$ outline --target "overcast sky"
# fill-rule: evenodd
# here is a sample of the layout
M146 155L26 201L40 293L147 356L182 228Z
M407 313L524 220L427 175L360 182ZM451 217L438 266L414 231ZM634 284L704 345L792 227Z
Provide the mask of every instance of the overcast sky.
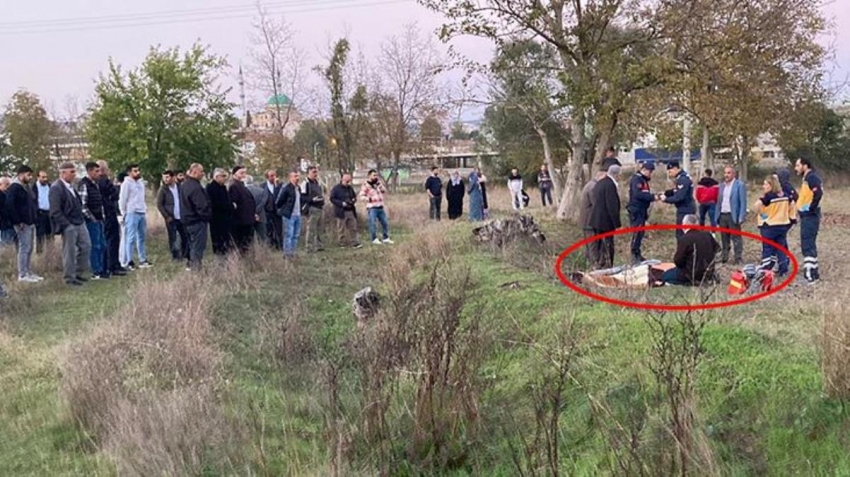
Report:
M41 96L48 107L64 115L66 98L76 97L83 101L91 97L95 79L106 67L109 56L126 67L136 67L153 44L186 47L198 40L211 46L213 52L227 56L233 66L247 59L253 0L0 0L0 103L5 103L17 89L24 88ZM441 24L441 18L416 4L414 0L264 0L277 12L286 12L285 17L299 31L299 41L312 57L311 65L319 64L329 37L348 31L352 42L362 48L366 55L375 54L382 39L401 30L403 23L416 22L427 32L434 32ZM834 0L824 8L836 24L836 34L823 40L835 47L835 59L827 66L831 73L828 84L834 86L844 83L850 74L850 0ZM458 45L461 51L480 60L484 60L491 55L491 46L484 41L468 40ZM79 19L98 18L96 25L112 28L91 28L83 26ZM118 27L115 22L128 22L132 25ZM185 21L187 9L194 21ZM842 93L846 98L849 92L845 87Z

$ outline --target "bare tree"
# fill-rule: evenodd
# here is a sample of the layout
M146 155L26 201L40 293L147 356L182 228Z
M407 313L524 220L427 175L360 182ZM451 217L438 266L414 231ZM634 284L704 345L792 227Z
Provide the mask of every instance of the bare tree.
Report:
M436 77L442 68L442 59L431 37L421 35L419 27L415 23L406 25L401 35L393 35L383 42L379 58L380 66L380 75L376 75L372 81L371 112L374 121L375 131L382 139L383 144L375 145L373 152L380 168L382 164L382 152L387 153L392 165L389 181L393 186L397 185L398 169L403 155L411 149L413 136L411 129L440 106L441 88Z
M275 19L257 2L257 17L254 22L251 38L252 46L249 55L251 62L248 71L249 85L253 89L272 99L268 106L272 107L275 123L275 130L278 159L281 165L287 164L285 145L288 141L286 129L294 115L295 102L302 100L301 94L304 90L304 81L308 68L306 64L306 54L295 42L296 32L284 18ZM289 165L296 166L294 158L290 158ZM288 97L290 101L281 101L284 96Z

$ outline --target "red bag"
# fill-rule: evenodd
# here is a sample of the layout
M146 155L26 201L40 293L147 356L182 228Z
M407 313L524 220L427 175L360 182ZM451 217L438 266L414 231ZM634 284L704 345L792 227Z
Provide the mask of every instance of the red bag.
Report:
M730 283L727 290L729 295L740 295L746 293L749 287L749 284L746 276L742 270L736 270L731 274Z
M696 188L696 198L699 204L705 204L716 203L719 195L719 187L715 186L709 187L698 185Z

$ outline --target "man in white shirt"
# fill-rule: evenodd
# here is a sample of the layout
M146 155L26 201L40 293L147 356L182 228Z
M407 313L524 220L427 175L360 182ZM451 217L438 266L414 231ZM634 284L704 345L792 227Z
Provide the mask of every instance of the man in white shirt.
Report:
M153 265L147 259L145 244L146 226L146 215L145 188L141 180L140 168L136 163L127 167L127 176L121 186L119 197L119 208L124 221L125 239L125 258L131 261L133 257L133 245L136 245L139 261L138 268L148 268ZM130 263L122 264L126 269Z

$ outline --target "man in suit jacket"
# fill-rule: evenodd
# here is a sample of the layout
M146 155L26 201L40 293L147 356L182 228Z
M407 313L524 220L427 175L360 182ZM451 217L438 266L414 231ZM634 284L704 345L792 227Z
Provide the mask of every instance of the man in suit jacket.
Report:
M90 269L90 261L91 241L86 227L81 200L73 185L76 175L76 170L74 164L70 162L63 162L59 168L60 178L54 182L49 191L50 215L53 230L56 235L61 235L63 242L63 265L65 282L69 285L78 286L89 280L84 276Z
M747 194L746 187L743 182L737 179L735 171L731 166L727 166L724 171L724 182L720 183L715 211L716 222L720 228L740 231L742 224L746 219L747 213ZM721 232L721 263L727 263L729 258L730 239L734 248L734 264L742 264L743 246L742 235Z
M255 184L251 176L246 176L245 181L246 187L253 197L255 204L255 213L257 220L254 226L254 235L258 241L262 241L267 240L267 227L269 216L266 210L266 206L272 196L273 192L264 187Z
M268 170L265 175L266 180L262 185L263 188L269 191L270 196L264 204L266 215L269 222L266 229L267 238L270 246L278 250L281 249L283 237L283 223L280 217L277 215L275 202L281 191L282 185L278 182L276 170Z
M173 261L187 260L189 256L189 250L188 235L182 221L182 211L180 201L180 186L176 180L176 173L171 170L165 170L162 176L162 184L158 192L156 199L157 208L166 223L168 242Z
M593 189L592 196L593 207L590 214L590 225L596 235L613 231L621 227L620 209L621 204L617 182L621 169L620 165L612 164L607 170L605 177L601 178ZM601 268L607 268L612 266L614 262L615 249L613 235L600 240L602 245L597 264Z
M249 251L253 242L254 230L254 226L258 219L256 212L256 204L253 196L244 184L246 173L245 167L241 165L237 165L232 169L231 174L232 179L229 190L230 198L234 205L232 230L232 236L236 247L240 253L245 253Z

